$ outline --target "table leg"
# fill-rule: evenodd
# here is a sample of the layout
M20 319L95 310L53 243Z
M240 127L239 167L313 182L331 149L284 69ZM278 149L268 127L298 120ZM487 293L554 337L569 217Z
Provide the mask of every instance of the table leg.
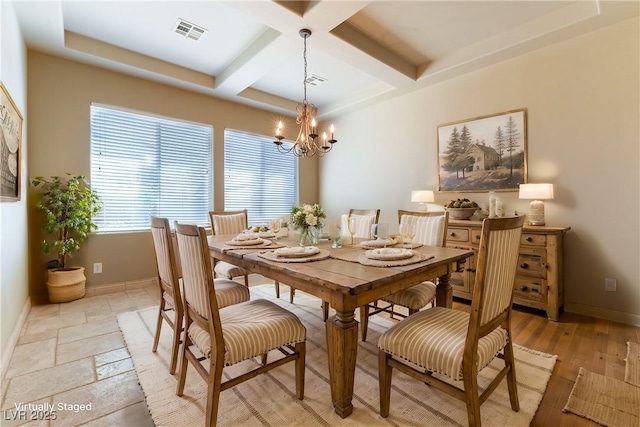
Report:
M335 412L342 418L349 416L354 411L352 402L354 386L358 332L358 323L355 319L354 310L343 312L338 312L326 322L326 329L329 365L330 381L332 400Z
M438 277L438 282L436 290L436 306L441 307L452 308L453 289L450 283L450 274L445 274Z

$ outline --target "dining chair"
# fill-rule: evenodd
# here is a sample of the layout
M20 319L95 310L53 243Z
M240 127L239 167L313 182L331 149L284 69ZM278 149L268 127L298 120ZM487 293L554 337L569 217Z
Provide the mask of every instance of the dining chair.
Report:
M481 233L473 295L470 313L443 307L436 307L416 313L402 320L382 334L378 342L379 357L380 416L385 417L389 416L392 374L394 368L466 403L469 426L481 426L480 407L506 375L511 408L517 412L519 408L511 329L511 311L520 240L524 216L506 218L490 218L484 220ZM504 366L480 395L478 388L478 373L497 357L504 360ZM453 384L432 376L435 372L453 380Z
M176 223L175 227L182 265L185 309L185 339L180 351L182 355L176 394L183 396L189 362L208 385L205 425L216 426L220 392L291 361L295 361L295 394L300 401L304 398L306 329L296 315L268 300L256 299L220 308L217 290L214 286L206 231L201 227ZM223 368L259 356L261 364L256 368L222 382ZM267 354L276 349L285 355L268 363Z
M356 232L352 237L365 238L371 238L371 226L379 221L380 209L350 209L349 214L347 215L343 215L341 220L343 233L348 229L347 221L349 217L356 217ZM326 322L328 318L329 310L329 303L324 301L322 302L323 318ZM290 303L293 303L295 293L295 289L291 287L290 294Z
M181 339L184 316L184 304L180 286L182 279L180 256L177 246L175 234L171 232L168 219L164 218L151 216L151 229L158 276L157 280L160 288L160 297L154 342L152 351L156 353L159 342L163 320L170 326L173 332L172 353L169 372L174 375L177 364L177 356ZM222 307L250 300L250 295L247 287L233 280L220 278L214 280L214 285L218 294L218 303Z
M213 235L228 234L238 234L248 229L248 211L246 209L237 211L209 211L210 222ZM246 287L249 287L248 271L240 267L227 262L217 260L213 258L214 275L222 276L231 279L236 277L243 276Z
M408 315L414 314L434 301L436 294L435 277L432 281L426 281L380 299L389 305L379 306L379 301L360 307L360 325L362 341L366 341L368 328L368 320L370 316L383 312L387 312L392 316L406 317L405 315L394 310L395 304L408 309ZM413 240L423 245L444 247L446 243L448 220L448 211L438 212L414 211L398 210L398 219L401 228L409 224L415 227L416 234Z
M173 333L171 357L169 370L170 374L174 374L176 369L179 346L181 340L183 317L183 304L180 289L176 248L173 243L172 235L168 219L151 216L150 220L157 270L157 279L160 290L160 297L154 342L152 351L156 353L159 342L163 320L167 322Z

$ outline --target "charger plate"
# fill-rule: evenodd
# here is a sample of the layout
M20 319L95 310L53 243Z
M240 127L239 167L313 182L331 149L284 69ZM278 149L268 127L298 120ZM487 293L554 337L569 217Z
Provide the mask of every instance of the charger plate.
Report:
M399 266L408 265L425 261L435 257L434 255L424 254L419 252L415 252L413 256L409 258L394 260L380 260L372 259L368 258L365 254L361 254L358 260L359 263L363 265L379 267L392 267Z
M259 253L258 256L267 260L272 261L286 263L294 263L309 262L323 260L329 258L330 254L328 250L320 249L319 252L309 256L303 257L289 257L287 258L276 255L274 251L268 251Z

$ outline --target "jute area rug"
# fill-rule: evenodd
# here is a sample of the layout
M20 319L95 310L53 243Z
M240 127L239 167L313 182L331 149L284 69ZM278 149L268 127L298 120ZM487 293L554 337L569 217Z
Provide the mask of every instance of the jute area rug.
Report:
M636 427L640 426L640 345L632 342L627 342L628 350L626 359L625 380L623 381L588 371L581 367L575 384L563 411L573 413L606 426L625 426Z
M377 426L467 426L466 405L399 372L394 372L391 399L391 415L385 419L379 417L378 356L376 343L381 333L393 324L389 321L375 316L370 319L368 342L359 342L352 414L344 420L335 414L331 403L325 333L320 300L301 292L297 292L293 306L282 299L276 299L273 285L251 286L251 299L262 298L274 301L299 316L307 330L307 349L304 400L300 401L295 398L294 368L291 362L221 393L218 424L229 426L354 426L358 425ZM177 376L168 374L170 355L170 334L168 328L163 327L158 352L151 352L155 323L156 307L118 315L118 322L130 353L152 417L157 426L202 426L204 422L204 404L207 390L205 383L190 365L188 372L184 395L178 398L175 394ZM515 345L516 367L520 405L520 412L511 411L505 379L481 408L483 426L529 426L544 393L557 357ZM258 364L256 359L225 368L223 375L227 378ZM490 365L481 372L479 383L483 388L496 373L501 360L494 360L495 365ZM269 357L278 357L273 351Z

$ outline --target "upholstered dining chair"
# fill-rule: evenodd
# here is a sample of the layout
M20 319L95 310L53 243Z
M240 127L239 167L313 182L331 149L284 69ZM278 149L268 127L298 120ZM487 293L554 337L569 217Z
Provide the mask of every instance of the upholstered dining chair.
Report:
M237 234L242 232L248 228L248 214L246 209L237 211L209 211L210 222L213 235L226 234ZM213 261L214 274L220 276L232 279L243 275L245 284L248 287L249 286L248 271L242 268L227 262L219 261L214 258Z
M383 418L389 416L392 373L393 367L466 403L469 426L481 426L480 406L506 375L512 411L518 412L519 408L511 329L511 311L520 240L524 216L518 217L484 219L482 227L472 301L470 313L442 307L436 307L416 313L404 319L381 335L378 343L379 358L380 413ZM496 357L504 360L504 366L482 393L478 392L478 373ZM454 386L434 376L433 372L454 379Z
M371 238L371 226L379 221L380 209L350 209L348 216L343 214L341 219L343 234L348 228L346 222L349 217L356 217L356 232L353 237L362 238ZM325 321L328 319L329 307L329 303L323 301L322 305L323 311L323 317ZM290 303L293 303L295 293L295 289L291 287L290 294Z
M434 301L436 294L436 284L432 281L427 281L380 299L389 305L379 306L378 302L360 307L360 325L362 341L366 341L368 328L368 317L383 312L402 317L407 317L401 313L395 312L394 306L398 305L408 309L408 315L414 314ZM411 223L415 228L416 234L413 241L425 245L443 247L446 243L448 220L448 212L434 212L398 210L398 219L401 228Z
M158 274L158 282L160 289L160 297L156 329L152 351L156 353L159 342L163 320L172 328L173 334L171 360L169 370L171 374L175 373L177 362L177 356L181 339L184 314L184 307L182 294L180 286L182 276L179 253L175 236L171 231L168 219L164 218L151 216L151 229L154 246L154 250ZM233 280L220 278L213 281L217 292L219 305L222 307L246 301L250 299L249 288Z
M196 226L176 223L175 227L182 265L185 308L185 338L181 349L182 355L176 392L179 397L183 395L189 362L208 385L205 425L216 426L220 392L291 361L295 361L295 381L296 397L302 401L304 394L306 330L296 315L267 300L261 299L251 300L221 308L217 291L214 287L206 231ZM222 382L223 368L261 355L261 365L250 371ZM268 363L267 353L277 349L285 356Z

